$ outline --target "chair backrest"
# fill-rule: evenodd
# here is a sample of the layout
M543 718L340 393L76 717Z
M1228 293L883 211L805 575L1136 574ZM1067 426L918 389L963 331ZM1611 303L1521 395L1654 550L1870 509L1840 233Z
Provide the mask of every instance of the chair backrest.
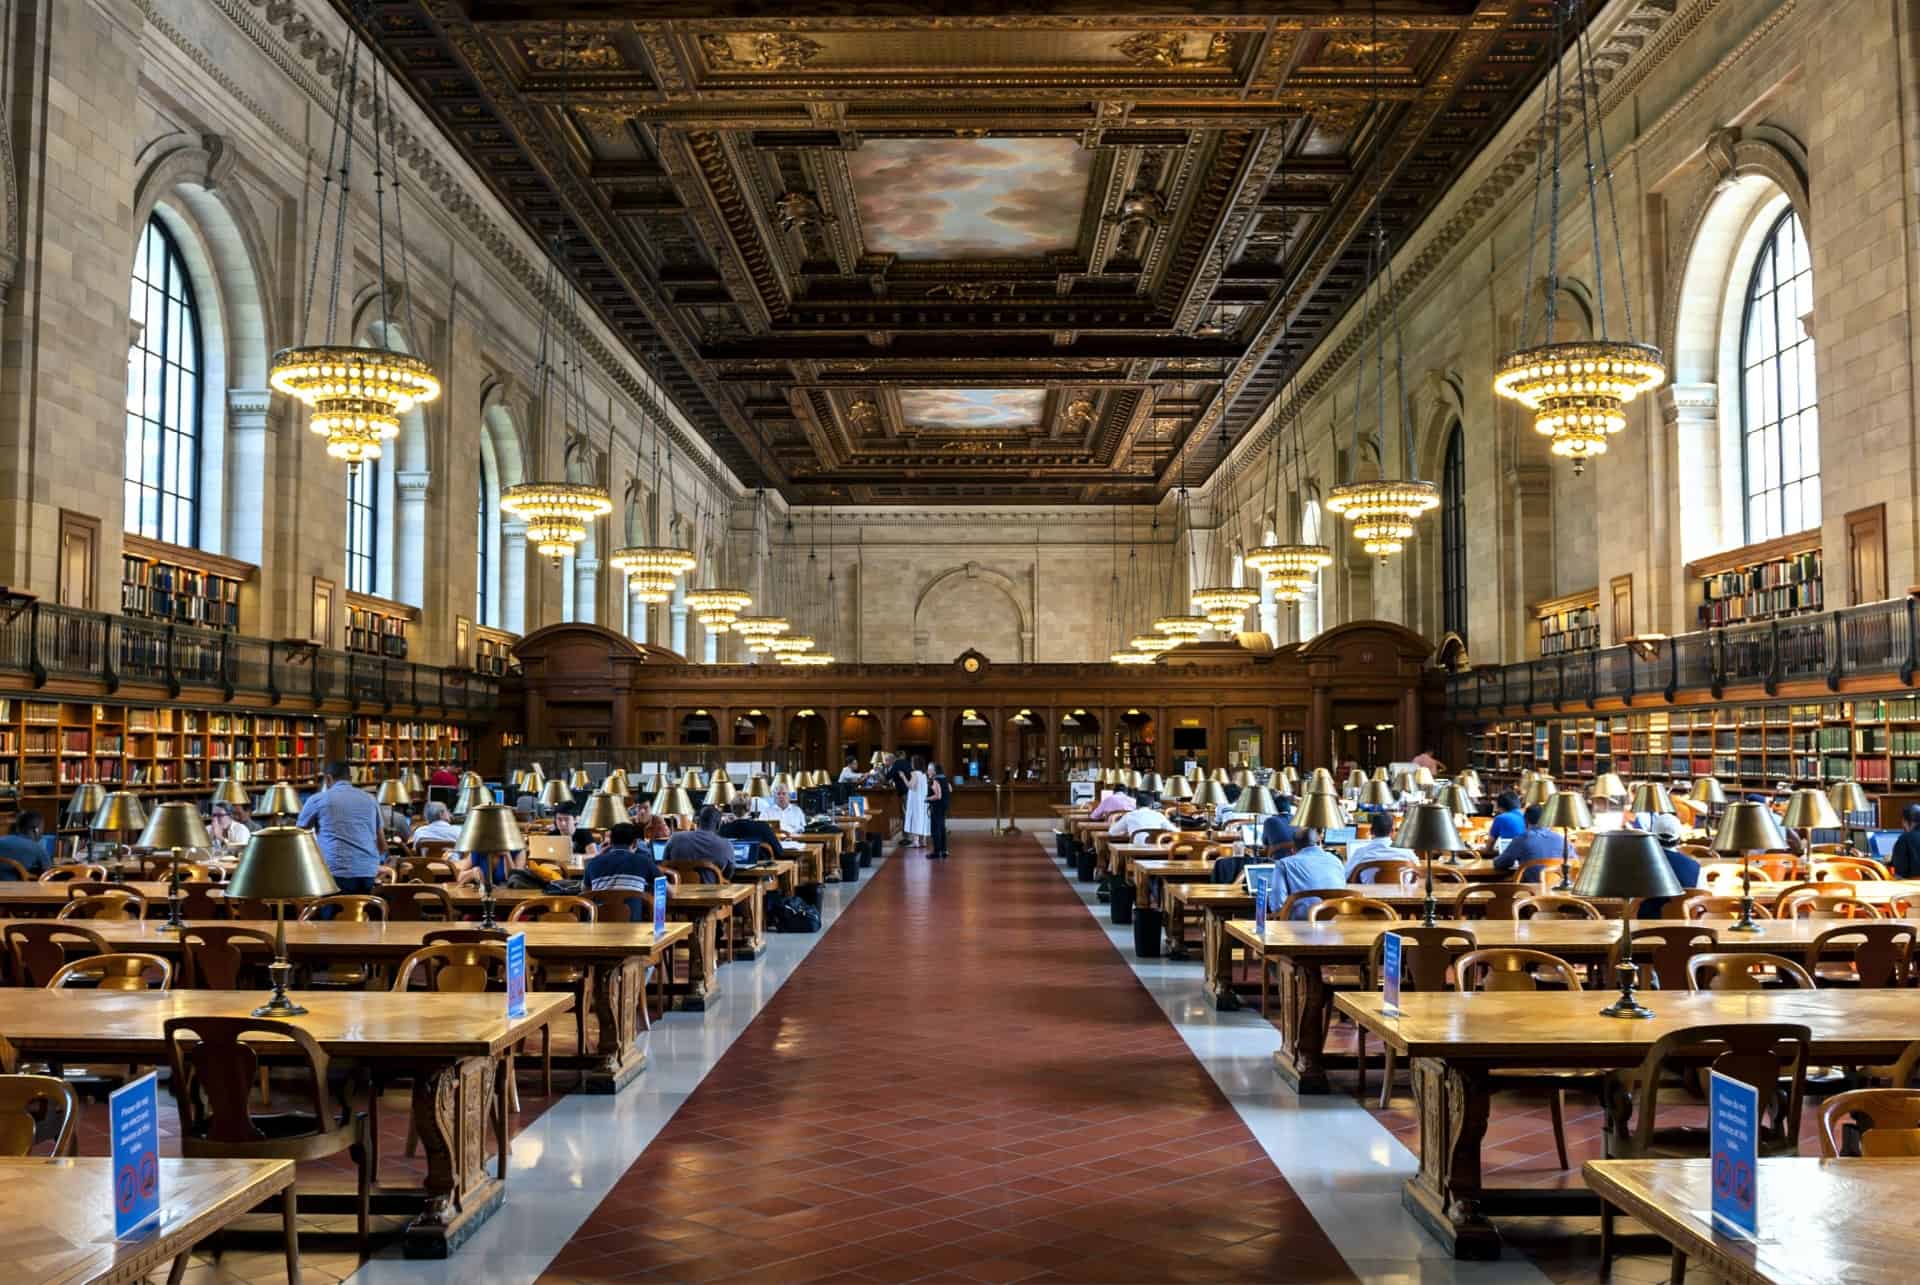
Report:
M1419 876L1419 863L1400 858L1375 858L1358 862L1349 874L1349 883L1374 883L1387 886L1403 885Z
M306 1093L293 1089L292 1098L313 1103L315 1127L306 1134L288 1134L282 1116L271 1138L280 1144L332 1128L335 1120L327 1089L329 1059L310 1033L296 1023L250 1017L197 1016L168 1018L163 1025L172 1073L172 1090L179 1107L183 1138L225 1145L267 1142L249 1107L260 1067L255 1046L244 1037L255 1035L273 1036L277 1067L306 1071ZM305 1062L303 1068L289 1054Z
M185 965L184 974L185 985L200 989L230 990L239 988L241 971L248 954L240 949L240 943L251 943L262 948L255 958L270 957L274 946L274 935L264 929L216 924L193 924L182 936Z
M1820 1111L1822 1157L1905 1158L1920 1157L1920 1090L1905 1088L1871 1088L1841 1092L1822 1104Z
M455 841L442 839L414 839L412 845L415 859L431 859L450 860L454 854Z
M1660 1086L1669 1061L1720 1072L1756 1087L1761 1107L1760 1141L1773 1148L1788 1149L1797 1144L1811 1038L1808 1026L1788 1023L1732 1023L1679 1028L1658 1039L1649 1051L1635 1076L1641 1086ZM1645 1156L1652 1141L1661 1095L1651 1089L1639 1094L1639 1109L1632 1125L1632 1153ZM1779 1091L1783 1080L1788 1082L1787 1092Z
M1717 930L1708 927L1656 923L1633 930L1630 943L1635 959L1650 955L1651 977L1656 989L1685 991L1691 989L1687 964L1699 948L1718 945ZM1610 965L1617 968L1620 962L1617 939L1610 956Z
M90 864L57 865L39 875L39 883L61 883L79 880L98 882L107 882L109 873L104 865Z
M1909 922L1870 921L1850 923L1823 931L1808 945L1804 959L1808 972L1818 975L1818 965L1825 954L1836 947L1850 949L1858 986L1870 988L1907 986L1913 971L1912 956L1918 930Z
M1442 885L1461 887L1467 886L1470 881L1464 872L1446 865L1434 864L1429 871L1436 888ZM1423 870L1419 878L1424 881L1428 872Z
M1551 877L1556 883L1564 862L1558 857L1530 859L1519 866L1513 877L1515 881L1529 884L1535 887L1544 886ZM1569 869L1577 869L1579 862L1575 859L1569 864Z
M5 925L3 937L16 986L44 987L67 961L69 947L82 947L90 954L112 954L108 942L96 931L67 922L39 920L35 921L10 921Z
M155 855L143 858L141 862L142 878L150 880L169 880L176 862L170 855ZM214 869L210 865L183 858L178 861L179 877L182 882L210 883L215 881Z
M593 923L597 921L597 907L593 901L583 896L542 895L523 899L514 905L508 916L509 922L537 921L542 922L576 922Z
M13 880L24 882L33 882L35 878L34 874L22 863L11 858L0 857L0 871L8 872Z
M1280 919L1293 919L1295 910L1303 904L1313 901L1323 901L1345 897L1351 894L1343 886L1326 889L1312 889L1302 890L1288 895L1282 904L1276 917Z
M1447 973L1459 959L1477 947L1477 940L1473 932L1464 927L1444 925L1427 926L1412 924L1383 932L1376 938L1370 962L1370 977L1383 980L1380 968L1384 953L1384 940L1389 934L1402 937L1401 960L1402 985L1405 989L1423 991L1441 991L1447 988Z
M480 993L502 983L506 962L506 945L498 940L463 942L442 942L424 946L408 955L399 966L391 989L397 992L410 989L415 971L425 971L429 990L451 993ZM532 971L533 965L529 958L527 967Z
M1835 920L1878 919L1882 917L1878 907L1856 896L1843 894L1830 896L1802 895L1791 904L1792 918L1810 920Z
M1686 965L1688 986L1694 990L1738 991L1767 989L1771 985L1799 989L1814 989L1814 980L1800 963L1777 955L1760 952L1704 952L1690 956Z
M1773 905L1774 917L1784 919L1795 917L1794 906L1800 901L1823 896L1852 896L1857 891L1852 884L1841 882L1816 883L1810 882L1801 882L1782 889L1775 898Z
M680 877L681 882L717 884L726 882L720 866L713 861L693 858L673 858L657 863L663 871L671 871Z
M1514 914L1516 920L1536 919L1549 920L1599 920L1603 917L1597 908L1588 901L1574 896L1555 894L1543 894L1523 899L1516 903Z
M63 919L96 919L108 921L129 921L144 918L147 904L145 896L131 885L94 883L76 881L69 884L72 899L60 908L57 917Z
M1361 919L1395 921L1399 919L1398 911L1391 904L1372 898L1353 895L1345 895L1325 899L1310 909L1308 915L1309 921L1322 921L1348 919Z
M173 966L169 960L153 954L137 952L107 952L68 962L55 971L47 984L47 989L78 988L86 987L107 991L142 991L150 989L171 990Z
M1533 896L1538 890L1538 885L1529 885L1518 882L1483 882L1469 884L1456 894L1454 901L1455 914L1461 918L1513 919L1515 908L1521 899Z
M1699 887L1704 890L1719 892L1737 892L1741 882L1742 867L1740 863L1699 857L1699 850L1690 851L1683 844L1680 850L1700 861Z
M458 875L448 860L423 854L414 857L401 859L396 864L396 877L399 882L452 883Z
M1712 896L1701 895L1687 897L1682 903L1687 918L1691 920L1714 918L1736 917L1741 914L1742 900L1739 896ZM1756 902L1751 909L1755 919L1770 919L1774 917L1768 906Z
M332 922L386 922L388 918L388 902L381 896L369 894L336 894L311 899L301 908L299 919L304 922L320 918L324 909L333 908Z
M27 1074L0 1074L0 1156L25 1157L30 1156L43 1125L57 1129L50 1154L56 1157L74 1154L77 1129L78 1100L74 1090L64 1079L51 1076Z
M1816 882L1839 881L1884 881L1892 878L1892 871L1880 861L1867 856L1827 856L1814 858L1811 863L1811 877Z
M451 944L494 943L504 944L510 934L505 928L497 927L489 929L476 926L460 926L426 931L422 935L422 945Z
M1175 841L1178 835L1178 831L1168 830L1153 830L1145 833L1144 837L1133 836L1138 841L1157 846L1171 846Z
M379 895L387 904L388 920L396 922L425 922L430 921L453 922L457 917L457 910L449 891L441 884L421 882L396 882L383 886Z
M1543 951L1514 948L1492 948L1475 950L1460 957L1454 964L1456 990L1463 992L1485 991L1490 992L1530 991L1540 989L1536 974L1544 971L1555 975L1568 991L1580 991L1582 987L1577 973L1572 965L1559 957Z

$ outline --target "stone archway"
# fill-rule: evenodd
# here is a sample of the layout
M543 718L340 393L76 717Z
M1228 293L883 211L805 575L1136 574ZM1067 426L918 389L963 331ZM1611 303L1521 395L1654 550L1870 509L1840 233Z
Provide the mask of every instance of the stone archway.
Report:
M915 663L939 663L973 647L993 659L1024 663L1032 659L1033 637L1030 620L1017 582L1001 573L970 562L935 575L919 593L912 616Z

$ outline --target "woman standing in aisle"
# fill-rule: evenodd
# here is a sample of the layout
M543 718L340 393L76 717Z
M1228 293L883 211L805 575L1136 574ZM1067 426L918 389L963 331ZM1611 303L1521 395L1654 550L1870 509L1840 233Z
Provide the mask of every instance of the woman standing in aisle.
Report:
M931 859L944 859L948 857L947 842L947 820L951 797L951 786L942 766L937 762L930 765L928 801L932 841Z
M932 833L928 803L929 783L925 770L925 759L917 755L913 759L904 806L903 825L910 847L925 847Z

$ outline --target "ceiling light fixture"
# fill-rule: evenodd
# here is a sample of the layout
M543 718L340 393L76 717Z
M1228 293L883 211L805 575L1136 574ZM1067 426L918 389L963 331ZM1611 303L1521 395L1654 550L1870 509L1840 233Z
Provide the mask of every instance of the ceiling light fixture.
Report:
M649 604L669 603L679 586L680 578L696 569L699 560L691 549L676 544L641 544L616 548L608 558L610 565L627 576L630 594L638 601ZM677 486L669 450L663 467L661 451L661 424L653 418L656 410L648 405L650 398L643 395L641 409L653 443L653 493L656 501L655 526L660 509L674 516L668 520L677 523L678 507ZM636 435L635 476L630 480L627 491L629 518L642 495L639 488L640 434ZM652 365L657 356L641 362L648 395L653 393ZM664 404L656 411L664 419ZM664 507L656 502L666 499Z

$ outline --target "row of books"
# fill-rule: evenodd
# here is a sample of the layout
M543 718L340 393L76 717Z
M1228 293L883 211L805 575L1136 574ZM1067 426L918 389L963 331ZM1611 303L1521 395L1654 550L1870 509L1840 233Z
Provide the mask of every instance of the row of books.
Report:
M403 660L407 656L406 619L363 608L349 608L345 641L345 650Z
M125 615L166 620L215 629L238 629L240 581L165 562L155 562L132 554L123 556L122 611Z

